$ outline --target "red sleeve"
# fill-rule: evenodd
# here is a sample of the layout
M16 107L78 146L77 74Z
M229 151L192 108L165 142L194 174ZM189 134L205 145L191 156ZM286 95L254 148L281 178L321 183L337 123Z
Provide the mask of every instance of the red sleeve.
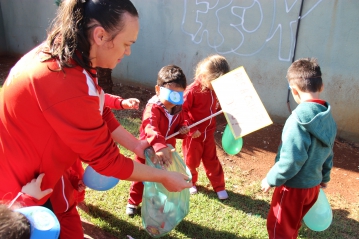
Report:
M37 200L37 199L31 196L21 192L13 199L13 201L9 203L11 206L12 207L14 205L19 204L24 207L27 206L36 206L44 204L46 201L41 200Z
M155 152L157 152L162 149L167 147L166 141L164 136L161 133L159 127L161 113L159 109L157 107L153 107L153 104L148 104L145 109L143 116L142 124L144 131L146 140L147 140L150 145L154 148Z
M134 166L132 160L119 153L119 150L112 138L109 130L99 111L99 98L95 96L79 96L63 101L48 108L43 113L48 122L65 144L78 154L82 160L92 166L98 172L107 176L112 176L121 179L127 179L132 173ZM105 107L104 112L104 116L106 119L106 109L111 110Z
M184 120L188 126L192 125L194 123L191 118L191 111L190 113L193 104L194 98L193 92L189 90L190 91L185 91L184 95L184 99L183 110ZM196 131L199 129L197 128L199 127L195 126L191 128L190 129L189 135L191 135Z
M123 100L124 99L119 96L113 95L105 93L105 106L110 107L108 108L119 110L123 109L122 104L121 104Z
M118 127L120 126L120 124L109 107L104 107L102 117L103 119L106 123L108 128L111 133Z

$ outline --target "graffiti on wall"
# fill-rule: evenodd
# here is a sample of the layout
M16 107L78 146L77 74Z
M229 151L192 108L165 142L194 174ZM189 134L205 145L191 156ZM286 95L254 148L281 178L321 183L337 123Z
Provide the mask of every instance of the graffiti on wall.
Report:
M219 54L226 54L233 53L242 56L252 56L263 50L268 43L274 41L278 48L278 59L281 61L290 61L293 53L299 10L300 10L301 0L204 0L184 0L184 12L181 27L182 31L190 36L193 43L198 44L206 44L213 49ZM312 0L304 3L301 19L305 18L309 14L324 0Z

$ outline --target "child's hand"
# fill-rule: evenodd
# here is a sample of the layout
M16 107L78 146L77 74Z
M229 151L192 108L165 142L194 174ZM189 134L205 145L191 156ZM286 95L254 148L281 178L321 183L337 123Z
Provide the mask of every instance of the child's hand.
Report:
M129 99L124 99L122 102L122 107L125 109L138 109L139 107L139 105L140 101L138 99L134 98L127 98Z
M261 190L265 192L267 192L272 188L268 183L266 178L264 178L261 183Z
M328 183L320 183L320 187L323 189L327 188Z
M27 183L26 185L22 187L22 191L21 192L33 197L34 198L35 198L38 200L42 199L42 198L51 193L52 193L53 189L50 188L43 191L41 190L41 186L42 180L45 174L43 173L36 178L38 179L32 179L31 182Z
M198 138L201 134L202 133L198 130L197 130L192 134L192 138Z
M176 151L174 150L176 149L171 149L168 147L162 149L157 152L156 153L157 157L159 158L159 162L161 166L168 167L171 163L172 165L172 152Z
M161 164L162 161L160 159L156 154L154 151L153 147L147 147L145 150L145 155L149 157L153 164Z
M86 186L82 180L79 180L78 182L78 186L77 191L80 192L84 191L86 188Z
M188 126L184 126L180 128L179 131L180 134L187 134L190 130Z

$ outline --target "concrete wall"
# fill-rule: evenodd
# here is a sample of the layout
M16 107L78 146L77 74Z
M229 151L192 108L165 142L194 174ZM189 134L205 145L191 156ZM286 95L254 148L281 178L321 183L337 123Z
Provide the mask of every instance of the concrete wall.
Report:
M5 31L4 26L2 13L1 6L1 1L0 4L0 55L3 55L7 53L7 50L5 38Z
M198 61L210 54L217 53L225 55L233 69L239 66L244 66L267 110L275 122L283 123L289 114L286 103L287 93L286 71L292 61L297 23L301 0L152 0L132 0L139 11L141 28L137 42L133 45L131 56L125 58L113 71L115 81L130 81L152 87L156 84L157 71L163 66L169 64L177 64L183 69L191 83L194 69ZM357 44L359 37L359 16L357 12L359 1L355 0L305 0L303 8L295 58L306 57L316 57L321 65L325 87L322 97L330 102L333 108L333 114L338 124L338 135L353 142L359 142L359 70L357 58L359 51ZM45 31L56 10L55 2L46 0L18 0L14 1L0 0L2 8L7 42L9 52L24 53L45 38ZM290 95L291 110L295 108L296 104Z
M46 31L55 14L57 7L53 1L49 0L17 0L13 1L5 0L0 0L2 11L5 33L5 38L8 54L22 55L46 39Z

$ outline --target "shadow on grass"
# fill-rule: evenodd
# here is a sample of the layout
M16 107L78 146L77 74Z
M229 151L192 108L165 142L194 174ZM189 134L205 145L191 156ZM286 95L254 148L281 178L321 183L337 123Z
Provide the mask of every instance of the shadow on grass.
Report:
M90 210L89 215L94 218L98 218L105 222L106 225L101 226L102 230L109 233L117 238L127 238L127 234L131 236L135 239L147 239L152 238L146 231L138 227L133 225L130 221L137 220L141 220L140 215L136 215L134 218L127 221L118 218L111 213L100 208L99 207L88 204ZM255 239L255 237L239 237L229 232L213 230L195 223L184 220L179 224L175 227L174 231L180 232L186 236L182 237L167 235L160 238L166 239L189 238L218 238L225 239L240 238ZM102 239L101 237L96 239Z
M260 216L262 218L266 219L270 206L268 202L263 200L254 199L248 196L232 192L232 191L227 190L229 197L227 200L219 200L216 193L212 190L202 186L198 185L197 188L199 192L200 193L204 193L210 198L215 199L222 202L224 204L231 207L235 208L236 210L240 210L247 214Z

